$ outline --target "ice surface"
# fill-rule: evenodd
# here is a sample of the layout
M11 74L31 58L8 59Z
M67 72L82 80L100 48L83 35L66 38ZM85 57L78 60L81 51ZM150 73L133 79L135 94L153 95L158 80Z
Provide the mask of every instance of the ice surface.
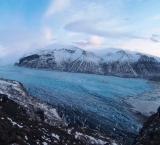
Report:
M57 110L59 114L62 118L68 122L72 121L82 126L90 127L96 129L104 131L108 133L116 136L117 134L124 137L137 134L141 125L137 117L132 112L133 107L129 100L130 98L135 99L143 93L143 98L148 97L147 93L151 94L154 87L151 83L150 85L147 80L141 79L127 78L123 78L108 76L86 74L76 73L70 73L64 72L34 69L21 68L13 66L0 67L0 77L19 81L24 84L24 86L29 94L38 98L53 105Z
M149 101L143 100L139 100L132 98L127 101L132 104L134 108L132 109L135 111L141 112L143 114L149 116L152 114L154 113L152 112L156 113L155 112L160 105L160 99L158 99L155 101Z
M149 116L154 113L155 113L157 109L160 105L160 82L149 82L154 84L151 85L154 85L154 90L151 90L153 91L149 93L147 92L143 94L137 96L137 97L130 98L127 100L131 105L132 103L133 108L131 109L136 112L140 112L145 115L148 116Z

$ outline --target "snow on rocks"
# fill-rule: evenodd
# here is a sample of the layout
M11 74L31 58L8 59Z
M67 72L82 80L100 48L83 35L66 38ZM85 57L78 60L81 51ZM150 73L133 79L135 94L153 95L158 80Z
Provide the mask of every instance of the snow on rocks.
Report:
M58 135L53 133L52 132L52 136L59 140L60 140Z
M13 125L17 125L19 128L23 128L23 126L22 126L17 123L13 121L12 120L11 118L7 118Z
M16 102L22 106L26 109L28 114L30 115L32 119L41 120L43 120L48 123L54 125L61 123L62 123L62 121L55 109L43 102L33 97L28 95L24 88L22 84L16 81L8 80L4 79L0 79L0 94L4 94L8 96L9 98L10 99Z
M88 138L89 139L91 144L95 144L104 145L108 142L102 141L104 140L94 138L94 137L83 134L79 132L76 132L75 136L76 140L78 138L86 138L87 139Z

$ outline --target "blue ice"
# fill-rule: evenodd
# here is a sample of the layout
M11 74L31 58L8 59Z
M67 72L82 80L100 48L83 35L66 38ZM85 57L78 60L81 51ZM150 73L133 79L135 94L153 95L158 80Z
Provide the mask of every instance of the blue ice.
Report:
M131 110L131 104L126 103L125 99L130 97L134 97L147 92L151 92L154 87L146 82L148 81L144 79L130 78L122 78L116 77L90 74L72 73L56 71L36 69L24 68L13 66L0 66L0 77L19 81L23 84L29 94L51 104L55 107L61 106L62 108L61 116L66 120L73 120L71 121L79 120L82 125L87 126L91 126L114 135L117 131L122 135L127 135L126 131L130 133L136 134L141 124ZM65 110L64 108L68 108Z

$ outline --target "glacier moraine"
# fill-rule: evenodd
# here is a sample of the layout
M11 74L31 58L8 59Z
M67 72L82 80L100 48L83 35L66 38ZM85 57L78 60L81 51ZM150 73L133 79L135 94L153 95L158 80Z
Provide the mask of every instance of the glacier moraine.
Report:
M126 78L88 74L74 73L63 72L48 70L33 69L16 67L17 66L0 66L0 78L4 78L9 79L16 80L22 83L27 90L29 94L38 98L50 104L57 109L60 116L67 122L73 122L78 124L81 126L89 127L103 131L115 137L120 137L124 138L128 136L131 138L135 136L138 132L142 124L138 117L133 113L133 109L131 105L128 100L138 98L138 100L148 97L152 94L154 88L155 88L153 84L144 79ZM158 94L154 94L156 98Z

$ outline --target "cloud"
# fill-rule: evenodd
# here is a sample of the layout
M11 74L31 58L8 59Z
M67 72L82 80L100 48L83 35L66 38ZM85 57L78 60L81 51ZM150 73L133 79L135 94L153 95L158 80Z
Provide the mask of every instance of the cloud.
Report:
M160 46L160 43L153 43L155 42L148 40L150 39L132 39L128 41L126 41L126 42L116 46L114 47L118 47L124 49L136 51L149 54L153 55L158 56L160 57L160 48L159 50Z
M150 40L154 42L160 42L159 40L160 40L160 36L159 35L153 34L152 37L150 37ZM159 40L158 39L159 39Z
M20 57L26 53L31 52L34 50L40 49L52 44L56 42L57 40L57 39L53 37L53 35L48 27L42 27L42 28L35 30L36 29L30 30L0 30L0 34L4 34L2 35L0 35L0 57L3 61L5 58L6 62L15 62Z
M49 40L54 41L56 41L58 39L54 37L52 33L52 30L48 27L44 27L43 30L45 38L45 39L51 41Z
M144 38L132 35L127 33L123 33L111 31L105 31L105 30L103 31L93 27L91 26L93 25L91 21L83 20L79 20L81 21L76 21L69 23L64 26L64 29L68 31L80 33L84 33L98 36L103 37L115 39L131 38L146 39Z
M63 9L64 9L69 5L70 1L71 0L51 0L51 1L48 8L45 13L45 17L49 17L55 14L55 13L63 11Z
M1 58L7 55L8 51L7 48L1 45L0 46L0 58Z
M126 21L130 21L131 19L127 17L122 19L122 20Z
M96 36L92 36L88 38L87 38L84 40L79 41L75 42L73 42L73 44L79 46L77 47L88 48L93 48L101 46L102 42L103 44L104 38L102 37Z
M159 35L155 34L153 34L152 37L159 37Z
M155 38L151 37L150 40L154 42L160 42L160 41L156 40Z
M102 44L102 43L104 39L104 38L96 36L92 36L88 39L95 44L99 45Z
M17 51L14 49L9 49L8 47L1 45L0 46L0 65L4 65L12 63L13 65L18 58L19 56L20 58L20 54L18 57L19 51Z
M156 15L152 18L155 20L160 20L160 14Z
M51 39L52 35L51 29L47 27L44 27L44 31L46 39Z
M103 4L99 4L94 2L89 2L83 1L79 3L77 3L78 5L78 7L76 7L73 5L71 12L72 10L72 14L70 16L69 21L73 21L85 19L89 20L98 19L103 19L107 17L108 17L106 8Z

